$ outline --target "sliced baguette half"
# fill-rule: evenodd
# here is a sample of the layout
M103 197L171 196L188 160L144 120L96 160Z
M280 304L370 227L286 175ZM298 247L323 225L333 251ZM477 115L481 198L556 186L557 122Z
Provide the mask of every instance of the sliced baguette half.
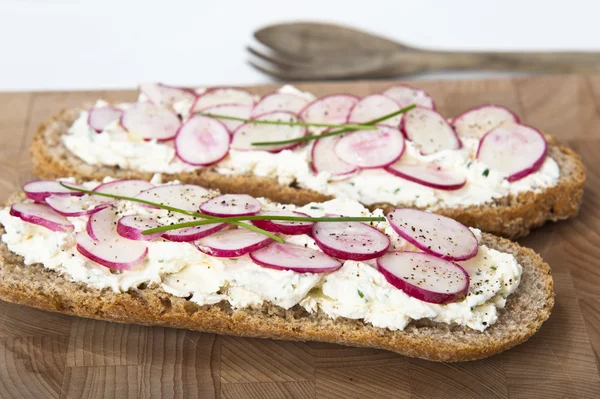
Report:
M577 215L581 203L585 178L585 169L579 156L569 148L557 145L552 137L548 137L549 145L548 155L556 161L560 168L560 176L558 184L537 193L525 192L518 195L500 198L491 203L476 206L443 208L435 211L453 218L465 224L493 234L513 239L527 235L531 229L541 225L547 221L556 221L566 219ZM61 139L80 114L81 109L64 110L41 125L34 137L31 148L35 175L42 179L54 179L70 175L80 180L99 180L107 176L124 179L140 179L149 180L152 176L152 172L142 172L111 166L88 165L66 148ZM163 174L165 181L178 180L227 193L244 193L259 197L267 197L276 202L303 205L313 202L322 202L332 198L314 191L297 187L279 185L276 179L251 175L222 175L210 167L190 172L171 174ZM401 204L379 203L367 206L371 209L381 208L386 211Z

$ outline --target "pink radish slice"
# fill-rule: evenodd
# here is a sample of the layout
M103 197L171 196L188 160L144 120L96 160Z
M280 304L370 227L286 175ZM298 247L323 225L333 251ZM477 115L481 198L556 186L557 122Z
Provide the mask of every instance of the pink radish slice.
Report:
M302 126L255 124L257 123L247 122L240 126L234 133L231 148L238 150L258 150L276 152L281 150L296 147L298 143L276 145L258 146L251 145L255 142L281 141L300 138L306 136L306 128ZM292 113L284 111L275 111L255 117L256 120L265 120L287 122L298 122L298 118Z
M144 261L147 255L148 250L144 242L125 239L115 234L117 238L106 238L96 241L85 232L81 232L76 235L76 248L82 255L90 260L108 268L116 270L128 270Z
M215 233L223 229L229 225L226 223L219 223L215 224L210 224L191 227L178 229L169 231L163 233L163 238L176 242L188 242L195 241ZM186 218L184 221L192 221L193 219Z
M539 169L542 165L545 159L547 151L547 143L542 133L531 127L519 124L513 124L511 125L501 126L494 129L483 136L480 141L477 153L477 159L485 164L507 176L508 182L513 182L523 178Z
M39 204L31 203L27 204L19 203L11 206L10 215L17 217L26 222L42 226L52 231L61 232L70 232L74 230L74 227L70 221L45 204Z
M189 112L196 112L205 110L205 109L219 105L228 104L233 104L254 105L254 96L250 93L244 90L235 88L211 88L199 96Z
M40 180L42 181L35 181L28 183L23 186L23 190L27 198L35 201L42 202L48 197L52 195L61 195L84 196L83 192L74 191L62 186L59 181L52 180L48 181ZM69 182L65 182L67 185L83 189L85 187Z
M367 122L391 113L400 110L401 107L392 99L382 94L372 94L361 99L352 109L348 118L348 123L362 123ZM382 123L389 126L398 127L402 118L402 114L383 121Z
M407 138L417 145L423 155L428 155L442 150L451 149L458 149L462 146L458 137L452 128L447 122L442 115L432 110L424 108L415 108L404 114L401 125L401 130Z
M193 89L173 86L166 85L161 83L148 83L140 85L140 92L145 95L152 104L164 107L173 107L174 103L185 100L191 103L195 102L196 94Z
M336 94L322 97L308 104L300 113L300 117L306 122L319 123L334 123L341 124L346 122L353 107L359 102L359 98L355 96L347 94Z
M399 159L404 152L405 146L404 139L399 130L385 126L380 126L377 131L363 130L365 131L357 131L344 135L335 146L335 155L345 163L364 169L377 168L386 166L393 163Z
M122 237L132 240L141 240L150 241L159 238L164 234L160 232L143 236L142 231L162 226L155 219L148 216L138 215L129 215L119 218L117 226L117 233Z
M252 115L256 116L275 111L286 111L298 114L310 101L309 99L295 94L287 93L277 93L272 93L265 96L257 103L252 111Z
M75 216L84 216L92 214L99 211L107 206L106 204L101 202L90 196L79 197L66 195L52 195L46 198L46 203L54 210L58 213L64 216L74 217Z
M147 190L154 187L154 185L144 180L114 180L114 181L103 183L96 187L93 191L107 194L111 194L130 197L135 197L143 191Z
M245 216L257 214L263 208L260 202L252 196L244 194L225 194L213 198L203 203L200 207L201 212L208 215L223 217L232 216Z
M182 209L192 212L196 212L201 204L205 202L209 196L209 191L199 186L187 184L174 184L172 185L164 185L146 190L138 194L136 198L148 201Z
M450 218L436 214L414 209L403 208L390 211L386 216L391 226L399 235L418 248L433 255L444 259L457 261L469 259L477 255L478 249L478 240L470 229L464 225Z
M262 229L270 232L286 234L287 235L297 235L309 233L315 222L282 221L280 220L255 220L251 223ZM310 215L294 211L280 210L271 210L259 213L259 215L272 216L284 216L307 217Z
M389 165L384 169L388 172L401 178L426 186L443 190L458 190L466 184L466 179L464 176L446 171L439 165L433 162L428 164L404 164L401 162Z
M98 133L100 133L104 130L106 126L120 119L124 111L120 109L110 106L102 106L104 107L93 108L89 110L88 115L88 125L92 128Z
M454 118L452 122L452 125L457 134L462 137L467 137L480 139L486 133L499 126L507 124L519 123L519 118L511 111L503 106L495 105L486 105L473 108Z
M178 131L181 125L179 117L172 111L167 108L149 103L134 103L122 114L120 121L121 125L129 132L146 140L150 140L155 139L159 141L165 141L174 138Z
M253 108L252 105L244 104L224 104L208 108L202 111L202 113L209 114L228 116L246 119L250 118L251 113ZM245 122L232 120L223 119L215 118L219 121L225 125L230 134L231 134L240 126Z
M317 174L321 172L331 173L332 177L343 178L350 176L359 170L358 168L343 161L334 152L335 147L341 138L341 136L329 136L316 140L311 150L311 168L313 173Z
M343 259L361 261L372 259L380 256L387 251L390 245L390 240L384 233L373 227L360 222L317 222L312 228L312 236L321 250L328 255Z
M175 139L175 147L178 157L186 163L197 166L207 166L217 162L224 158L228 154L231 138L229 132L224 124L214 118L198 115L194 115L185 122L181 127Z
M195 244L200 251L209 255L217 257L238 257L257 250L264 247L274 240L262 234L243 228L220 231L196 241Z
M331 272L338 269L342 266L341 262L319 251L312 249L287 243L281 243L275 242L261 249L250 253L250 257L254 263L266 267L281 270L290 270L300 273L318 273Z
M420 107L436 110L435 103L431 96L422 90L405 85L395 85L385 90L383 94L391 98L402 108L414 104Z
M388 282L408 295L422 301L439 304L443 304L460 300L467 295L470 280L467 272L458 264L425 253L415 252L391 251L377 259L378 268Z

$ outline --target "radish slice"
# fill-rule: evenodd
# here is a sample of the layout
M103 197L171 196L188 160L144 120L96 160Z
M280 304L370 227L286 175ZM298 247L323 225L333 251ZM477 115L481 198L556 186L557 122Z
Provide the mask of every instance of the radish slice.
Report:
M93 108L89 110L88 115L88 125L98 133L100 133L104 130L106 126L120 119L124 111L120 109L110 106L102 106L104 107Z
M253 252L249 255L255 264L266 267L281 270L291 270L300 273L318 273L331 272L338 269L342 266L341 262L319 251L312 249L287 243L284 244L275 242L262 249Z
M149 103L133 103L122 115L120 121L121 125L129 132L146 140L153 140L164 141L174 138L181 125L179 117L173 112L167 108Z
M29 203L29 204L18 203L11 206L10 215L17 217L26 222L42 226L52 231L61 232L71 232L75 229L70 221L56 212L48 206L44 204Z
M215 233L223 229L229 225L226 223L218 223L214 224L210 224L191 227L178 229L169 231L163 233L163 238L176 242L188 242L195 241ZM185 218L184 221L190 221L195 220L190 218Z
M132 240L141 240L150 241L159 238L164 234L160 232L143 236L142 231L162 226L155 220L157 219L148 216L138 215L129 215L119 218L117 226L117 233L123 237Z
M311 150L311 168L313 173L317 174L321 172L325 172L330 173L333 178L346 178L358 171L358 168L343 161L335 154L334 150L341 137L342 136L329 136L316 140Z
M303 96L289 93L279 93L272 93L265 96L258 102L252 111L252 116L261 115L269 112L280 111L286 111L298 114L311 101Z
M198 96L190 111L191 112L198 112L214 106L226 104L233 104L254 105L254 96L250 93L244 90L233 88L213 88L208 90L204 93Z
M422 154L426 155L447 149L460 149L461 143L455 132L442 115L432 110L424 108L415 108L404 114L401 125L402 131L407 138L415 143L419 148Z
M469 259L477 255L478 249L478 240L470 229L464 225L450 218L436 214L414 209L403 208L390 211L386 216L391 226L399 235L418 248L426 252L444 259L457 261Z
M453 119L452 125L457 134L462 137L468 137L480 139L484 134L501 125L519 123L519 118L511 111L503 106L495 105L485 105L473 108L461 114Z
M234 133L231 148L238 150L259 150L275 152L294 147L298 145L298 143L262 146L253 146L252 143L256 142L281 141L299 138L306 136L306 128L301 126L256 124L251 122L247 122L240 126ZM298 122L298 118L293 113L282 111L277 111L261 115L255 118L257 120L265 120L287 122Z
M115 233L114 237L95 240L85 232L81 232L76 235L76 248L81 254L92 261L111 269L120 270L128 270L142 262L147 255L148 250L145 244L140 241L129 240L121 237Z
M223 230L203 238L195 242L198 249L206 254L217 257L238 257L257 250L264 247L273 241L272 239L262 234L243 228L229 230Z
M348 123L362 123L367 122L391 113L400 110L401 108L394 100L382 94L372 94L361 99L352 109L348 118ZM402 114L392 117L382 122L384 124L389 125L394 127L398 127L402 118Z
M306 122L321 123L334 123L341 124L346 122L353 107L359 102L359 98L355 96L347 94L336 94L322 97L308 104L300 113L300 117Z
M386 166L395 162L400 158L404 151L405 147L404 139L399 130L385 126L380 126L377 131L364 130L362 131L357 131L344 135L335 146L335 153L339 159L348 164L352 165L365 169L377 168Z
M377 259L378 268L388 282L408 295L417 299L430 303L443 304L459 300L466 296L469 286L469 275L462 267L457 264L425 253L415 252L391 251Z
M542 133L531 127L519 124L510 125L497 127L483 136L480 141L477 153L477 159L485 164L507 176L508 182L513 182L523 178L539 169L544 162L547 151L547 143Z
M315 222L284 221L278 220L253 220L252 224L262 229L270 232L286 234L287 235L297 235L309 233ZM284 210L271 210L269 211L264 211L259 213L259 215L274 216L286 216L305 217L309 217L309 215L300 212Z
M166 85L161 83L148 83L146 84L141 84L139 88L141 93L145 95L152 104L164 107L172 107L177 102L185 100L191 103L195 101L196 95L195 91L193 89Z
M52 195L46 198L46 203L54 210L58 213L64 216L68 216L72 217L77 216L84 216L92 214L101 210L107 206L107 204L99 201L93 197L88 196L80 197L65 195Z
M205 202L200 206L200 210L204 213L208 215L223 217L234 216L245 216L257 214L263 208L260 202L252 196L243 194L227 194L215 197Z
M60 195L83 196L84 193L68 189L62 186L59 181L49 180L51 181L43 181L35 181L28 183L23 186L23 190L27 198L35 201L42 202L48 197L52 195ZM68 182L64 182L72 187L85 188L83 186Z
M395 85L385 90L383 94L391 98L402 108L414 104L420 107L436 110L435 103L431 96L422 90L411 87L407 85Z
M224 104L208 108L202 111L202 113L235 117L238 118L249 119L253 108L252 105L242 104ZM223 123L231 135L239 126L240 126L245 122L239 121L213 118Z
M147 190L154 187L154 185L144 180L114 180L114 181L103 183L96 187L93 191L102 193L111 194L130 197L135 197L143 191Z
M312 228L312 236L321 250L328 255L343 259L361 261L372 259L380 256L386 252L390 245L390 240L386 235L377 229L364 223L358 222L317 222Z
M209 191L199 186L186 184L174 184L172 185L164 185L146 190L138 194L136 198L161 204L186 210L192 212L196 212L201 204L207 200L210 194Z
M197 166L207 166L217 162L224 158L227 154L229 150L230 140L230 135L225 125L216 119L199 115L194 115L182 125L175 139L175 147L178 157L186 163Z
M417 164L404 164L400 162L388 166L384 169L388 172L402 178L425 186L443 190L456 190L462 188L466 183L466 178L464 176L444 170L440 165L434 162L425 165Z

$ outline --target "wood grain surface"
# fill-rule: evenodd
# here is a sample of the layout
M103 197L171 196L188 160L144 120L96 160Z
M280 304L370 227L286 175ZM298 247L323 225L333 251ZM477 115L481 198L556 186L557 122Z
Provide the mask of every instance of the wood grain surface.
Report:
M581 153L587 167L588 179L581 215L575 219L545 226L520 242L539 252L552 267L557 295L553 314L536 336L516 348L486 360L460 364L442 364L407 358L389 352L319 343L299 343L221 336L180 330L117 324L52 314L0 301L0 398L98 398L102 397L203 398L429 398L600 398L600 76L566 76L507 80L420 82L413 84L430 92L444 115L452 116L481 103L498 103L510 107L527 123L555 136ZM73 107L100 97L111 100L129 100L136 97L132 92L47 92L43 93L0 93L0 194L3 199L31 178L28 144L38 124L64 107ZM388 86L390 82L327 83L298 85L319 95L347 91L362 96ZM268 92L272 87L253 88L259 95Z

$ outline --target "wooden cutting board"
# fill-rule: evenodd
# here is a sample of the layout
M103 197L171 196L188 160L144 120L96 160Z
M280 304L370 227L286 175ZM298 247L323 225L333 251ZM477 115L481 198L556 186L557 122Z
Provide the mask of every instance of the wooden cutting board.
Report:
M505 80L414 82L434 97L441 112L447 116L455 115L475 105L497 103L510 107L527 123L555 136L581 153L588 170L588 181L580 217L569 221L545 226L520 242L539 252L552 267L557 295L553 314L538 334L524 344L487 360L458 364L443 364L411 359L380 350L360 349L320 343L297 343L221 336L164 328L143 327L96 321L48 313L0 301L0 396L7 398L153 397L208 398L285 398L370 397L435 398L600 398L600 153L600 76L561 76ZM0 192L3 199L31 178L28 145L38 124L64 107L72 107L101 97L110 100L130 100L136 98L133 92L0 93ZM300 88L321 95L337 92L365 95L388 86L391 82L357 82L353 83L299 84ZM258 94L267 93L273 86L254 87Z

